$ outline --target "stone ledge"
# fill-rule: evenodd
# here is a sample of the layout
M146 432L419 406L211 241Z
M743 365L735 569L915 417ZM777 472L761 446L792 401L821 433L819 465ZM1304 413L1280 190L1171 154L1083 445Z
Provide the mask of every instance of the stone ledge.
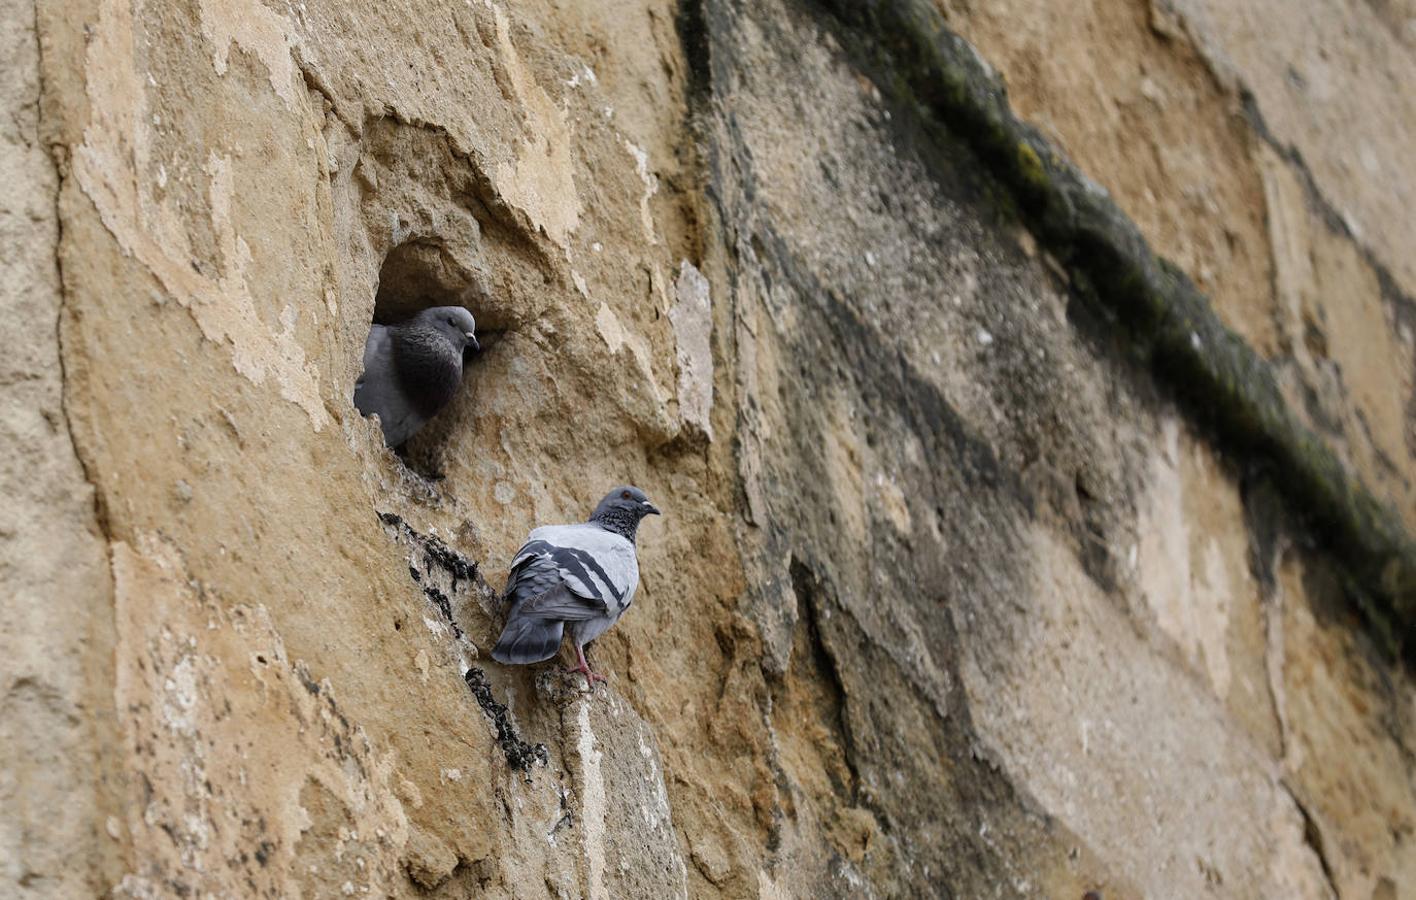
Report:
M1097 307L1186 412L1229 454L1271 477L1295 515L1328 548L1346 571L1348 594L1385 648L1394 655L1412 651L1405 638L1416 624L1416 545L1395 514L1344 468L1331 448L1292 414L1265 360L1219 320L1208 299L1181 270L1152 251L1136 226L1099 187L1030 126L1014 116L1001 81L970 44L950 30L930 0L812 0L842 26L836 33L848 50L887 74L880 87L902 105L918 108L927 129L944 129L967 145L997 182L1003 203L1014 210L1070 275L1075 290Z

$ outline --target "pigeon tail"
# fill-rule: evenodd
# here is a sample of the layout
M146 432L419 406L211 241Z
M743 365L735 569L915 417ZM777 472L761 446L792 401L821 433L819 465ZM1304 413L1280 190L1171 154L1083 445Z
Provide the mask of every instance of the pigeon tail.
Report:
M524 665L545 661L556 655L562 641L564 622L543 620L530 617L520 618L513 617L506 625L492 653L493 659L504 664Z

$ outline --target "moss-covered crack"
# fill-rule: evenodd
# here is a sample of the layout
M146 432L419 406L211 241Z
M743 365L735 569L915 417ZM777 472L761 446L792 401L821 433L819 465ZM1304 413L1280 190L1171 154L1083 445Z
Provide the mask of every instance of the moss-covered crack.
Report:
M513 768L524 773L529 773L533 765L539 762L543 766L549 765L549 753L545 744L531 744L521 739L511 719L508 708L496 700L483 670L476 667L470 667L464 674L464 679L483 711L493 723L497 733L497 741L509 765Z
M480 582L478 566L437 537L420 533L395 513L381 512L379 521L406 545L416 548L414 557L409 560L408 574L449 628L454 642L467 642L466 635L457 620L452 597L433 583L432 572L437 569L450 580L450 589L455 595L460 581L476 588ZM543 743L532 744L522 739L507 706L497 701L484 670L469 665L463 672L463 678L478 705L491 722L496 732L496 740L511 768L524 773L528 779L531 768L538 762L544 766L549 764L549 751Z
M1081 296L1106 314L1128 346L1187 413L1223 449L1279 486L1291 512L1327 547L1348 572L1348 593L1383 645L1394 654L1411 649L1406 638L1416 624L1416 545L1396 515L1345 469L1332 449L1300 421L1283 399L1271 369L1249 345L1223 325L1206 297L1179 268L1154 254L1136 226L1106 194L1030 126L1014 115L1001 81L966 41L952 32L930 0L810 0L826 12L847 52L867 66L885 73L881 84L901 106L919 110L926 132L965 142L1046 249L1066 268Z

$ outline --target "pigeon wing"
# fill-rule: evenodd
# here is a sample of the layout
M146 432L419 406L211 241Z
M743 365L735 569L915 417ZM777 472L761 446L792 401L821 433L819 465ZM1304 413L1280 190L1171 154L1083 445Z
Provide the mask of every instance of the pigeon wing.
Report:
M638 581L638 569L633 544L621 536L589 524L545 526L534 530L513 561L513 590L518 598L527 598L545 589L528 590L532 583L552 578L564 584L573 594L602 606L601 615L618 615L629 605ZM527 588L519 586L524 579Z
M494 659L506 664L529 664L549 659L555 655L561 643L566 621L584 621L593 617L594 613L583 609L589 602L572 595L563 584L556 584L547 591L514 603L492 653Z
M427 421L403 394L396 376L393 332L389 326L373 325L366 343L364 355L364 371L356 383L353 402L364 416L378 414L386 443L392 447L400 446Z
M606 616L610 613L603 602L583 597L570 590L565 584L561 583L542 593L519 604L512 615L519 617L561 621L583 621Z
M638 567L633 544L626 538L590 524L537 527L514 557L505 595L511 606L505 627L491 655L503 663L527 664L551 658L557 652L567 623L577 643L589 642L610 627L630 604L638 581Z
M506 593L512 604L504 627L492 653L493 658L507 664L530 664L551 658L558 650L566 623L582 623L611 618L604 602L577 595L565 582L550 553L527 552L524 547L513 567Z

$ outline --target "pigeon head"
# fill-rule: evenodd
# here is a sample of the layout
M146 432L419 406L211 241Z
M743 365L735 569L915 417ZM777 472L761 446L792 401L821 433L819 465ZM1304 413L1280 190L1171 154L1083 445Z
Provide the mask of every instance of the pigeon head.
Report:
M627 485L614 488L599 503L589 520L608 530L618 533L633 541L640 521L647 515L659 515L660 511L639 488Z
M414 320L419 324L436 330L452 342L453 346L462 349L469 347L474 350L480 350L480 346L475 336L475 320L469 311L459 306L431 307L418 313Z

